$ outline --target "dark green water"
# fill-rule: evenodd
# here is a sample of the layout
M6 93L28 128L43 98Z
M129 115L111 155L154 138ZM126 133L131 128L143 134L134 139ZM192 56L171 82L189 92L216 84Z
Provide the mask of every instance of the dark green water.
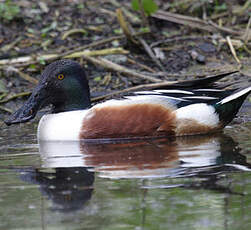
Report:
M160 140L132 143L101 144L97 145L82 143L36 143L36 127L35 123L15 126L8 128L2 127L0 135L0 229L110 229L132 229L136 230L149 229L172 229L183 230L198 229L202 230L217 229L251 229L251 122L246 122L226 128L224 134L210 136L183 138L172 140ZM246 116L251 114L249 109Z

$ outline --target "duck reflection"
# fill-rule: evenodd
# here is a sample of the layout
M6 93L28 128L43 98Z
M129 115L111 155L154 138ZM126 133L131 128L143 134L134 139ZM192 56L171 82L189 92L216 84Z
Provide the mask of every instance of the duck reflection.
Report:
M250 170L250 166L246 161L245 156L241 155L237 143L230 137L221 134L217 136L185 137L187 138L144 140L105 142L39 142L39 149L42 160L42 168L31 171L22 175L22 179L31 183L39 184L41 192L46 196L53 201L53 209L64 212L68 212L84 208L87 201L91 198L94 187L94 173L98 173L96 176L108 178L155 178L168 177L172 178L183 177L191 177L203 178L203 180L177 186L192 189L212 189L216 191L231 193L230 189L217 185L218 175L226 171L241 170ZM161 185L160 188L172 188L176 185ZM148 187L151 189L156 187Z
M94 177L94 173L88 171L88 168L81 167L61 168L52 169L35 169L25 170L21 175L21 179L27 182L35 184L39 184L41 193L53 202L52 210L63 212L72 212L80 209L84 207L85 203L91 198L93 190Z
M230 137L225 135L220 134L217 136L201 136L170 139L141 140L127 141L118 141L110 143L84 142L40 142L39 146L44 168L72 167L92 167L94 172L99 172L99 177L114 178L140 178L163 177L172 177L182 175L186 175L191 171L192 175L195 170L200 171L204 171L209 168L212 169L223 165L230 164L234 167L240 165L245 166L246 158L239 154L238 144Z

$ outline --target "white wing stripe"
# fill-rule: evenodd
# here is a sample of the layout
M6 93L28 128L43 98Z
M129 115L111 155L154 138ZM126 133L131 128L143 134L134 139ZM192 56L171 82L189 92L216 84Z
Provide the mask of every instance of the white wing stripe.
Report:
M239 97L240 97L245 94L251 91L251 86L247 88L240 91L229 96L225 98L216 104L223 104L238 98Z
M161 95L141 95L137 96L127 96L123 98L134 100L151 99L149 100L153 101L157 98L164 100L169 99L179 101L188 101L188 100L180 98L173 97L169 96Z
M162 93L177 93L188 94L193 95L194 93L189 91L181 90L154 90L155 92Z
M189 96L187 97L183 97L181 98L188 99L199 99L206 100L219 99L215 97L203 96Z
M146 95L144 94L154 95L158 95L162 94L154 91L138 91L136 92L132 92L135 94L143 94Z
M205 92L203 91L208 92L222 92L225 90L215 89L197 89L193 91L202 91Z

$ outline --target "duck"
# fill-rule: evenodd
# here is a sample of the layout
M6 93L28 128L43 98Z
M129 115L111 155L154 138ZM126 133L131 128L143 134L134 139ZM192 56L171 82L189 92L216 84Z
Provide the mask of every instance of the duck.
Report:
M142 138L155 138L167 136L174 136L201 135L220 131L233 120L244 101L251 91L251 86L245 88L240 90L230 90L206 87L199 88L198 85L202 85L206 82L202 80L195 80L191 86L197 86L193 88L189 88L189 84L184 86L177 84L177 88L164 88L134 92L133 95L124 96L118 99L112 99L93 105L91 103L90 89L85 71L78 62L68 59L64 59L55 61L48 65L41 74L39 82L25 103L5 121L6 125L22 123L29 121L35 117L38 111L48 105L52 105L51 112L42 116L39 122L37 133L38 140L43 141L68 141L91 140L106 140ZM228 74L224 74L217 78L209 78L207 82L216 80L223 77Z

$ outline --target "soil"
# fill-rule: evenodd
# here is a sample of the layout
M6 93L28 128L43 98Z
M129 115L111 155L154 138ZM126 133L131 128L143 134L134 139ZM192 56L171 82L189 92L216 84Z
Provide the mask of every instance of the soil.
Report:
M67 0L51 1L17 0L12 2L19 7L20 12L11 20L0 17L0 60L26 56L40 56L44 54L59 54L98 41L117 36L121 36L123 33L115 13L118 8L123 9L126 20L136 32L145 30L140 14L131 8L130 1L122 0L118 1L112 0L101 1L95 0ZM105 55L104 58L138 72L147 72L159 79L168 81L190 79L213 74L238 68L238 64L233 56L225 39L228 34L218 32L212 33L198 28L194 28L149 16L148 20L151 32L140 36L149 45L168 74L167 76L163 76L161 68L157 65L140 44L134 44L130 41L125 36L91 48L91 50L120 47L128 51L128 54ZM20 72L27 74L35 79L39 79L39 74L50 61L40 60L39 62L0 66L0 107L0 118L3 119L10 114L6 110L14 110L21 105L26 97L18 97L6 103L1 102L12 95L32 90L35 84L20 77ZM75 59L84 67L89 79L91 91L93 97L101 95L114 91L150 82L149 81L108 70L98 65L93 64L80 57ZM224 12L214 10L215 5L208 3L204 6L199 6L192 12L193 1L186 5L182 5L171 1L157 0L159 9L190 16L202 18L205 12L209 20L221 13L223 16L216 19L228 27L236 29L245 28L249 18L245 11L241 17L233 14L231 20L228 14L230 10L227 1L219 1L222 5L226 3L227 7ZM242 65L241 72L233 75L224 81L234 83L241 80L243 85L250 84L251 68L250 53L241 47L235 49ZM230 1L237 5L242 7L246 1ZM74 29L79 29L78 32L71 33L66 37L66 33ZM15 67L19 72L13 71L10 66ZM240 36L233 39L240 40ZM249 49L250 43L246 43Z

